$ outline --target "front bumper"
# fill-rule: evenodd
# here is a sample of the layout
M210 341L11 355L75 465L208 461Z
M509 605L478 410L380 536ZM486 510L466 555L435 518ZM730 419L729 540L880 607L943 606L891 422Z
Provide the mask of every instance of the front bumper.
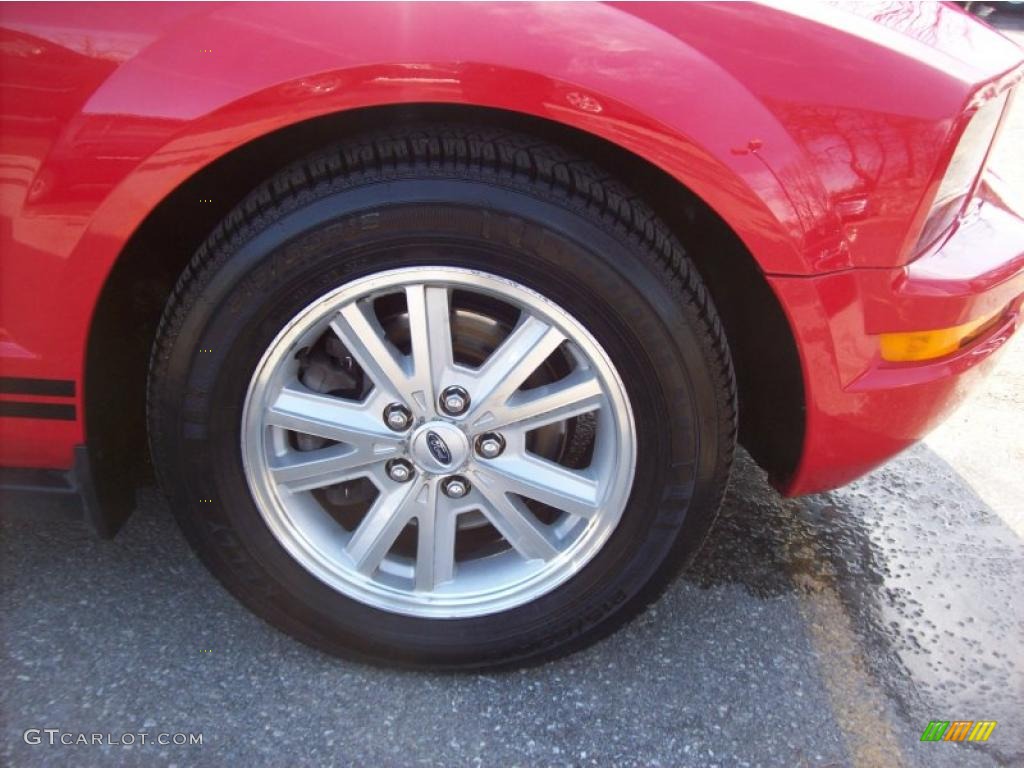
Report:
M939 250L896 269L859 269L813 277L770 277L770 282L787 313L801 354L806 403L805 432L801 457L793 473L773 480L787 496L836 488L865 473L926 435L961 402L971 387L991 365L997 351L1004 346L1019 325L1024 297L1024 219L991 194L978 200L978 208L960 224ZM996 312L996 319L981 333L950 355L922 362L893 363L881 359L879 338L882 333L922 331L960 325Z

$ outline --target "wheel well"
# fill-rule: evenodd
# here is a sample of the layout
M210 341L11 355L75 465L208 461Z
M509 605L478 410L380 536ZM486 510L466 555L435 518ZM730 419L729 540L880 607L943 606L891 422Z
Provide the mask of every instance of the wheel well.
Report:
M182 270L215 226L258 184L297 158L351 135L404 122L454 121L490 124L532 134L572 150L606 168L639 192L679 237L708 286L725 327L737 374L740 410L740 439L774 478L783 479L796 467L804 432L804 399L800 363L787 319L753 257L727 225L713 211L672 177L629 151L579 130L538 118L497 110L457 105L404 105L360 110L317 118L276 131L232 151L188 179L151 212L126 245L101 293L90 331L85 380L86 428L98 491L103 502L127 506L125 491L150 477L145 414L145 394L149 355L161 313Z

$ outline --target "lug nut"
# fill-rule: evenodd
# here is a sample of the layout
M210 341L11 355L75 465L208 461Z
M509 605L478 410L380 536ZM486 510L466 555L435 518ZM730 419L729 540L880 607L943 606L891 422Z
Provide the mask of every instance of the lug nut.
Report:
M452 476L445 479L442 483L442 490L445 495L451 498L461 498L465 496L469 493L470 487L469 481L460 476Z
M396 482L403 483L411 480L414 472L412 465L408 461L401 459L395 459L388 462L386 466L386 471L390 479Z
M457 386L449 386L442 391L439 402L443 411L450 415L458 415L464 413L467 409L470 402L470 398L468 393L464 388Z
M404 406L398 403L394 403L387 406L384 410L384 418L385 422L389 428L395 431L403 431L408 428L412 421L412 413Z
M476 449L478 454L483 458L492 459L498 456L504 451L505 445L505 440L500 434L494 433L485 433L477 438L476 443Z

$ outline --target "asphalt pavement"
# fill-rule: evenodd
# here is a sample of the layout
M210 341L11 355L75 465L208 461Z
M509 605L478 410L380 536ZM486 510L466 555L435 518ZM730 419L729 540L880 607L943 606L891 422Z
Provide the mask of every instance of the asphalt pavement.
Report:
M782 500L748 458L741 454L721 517L697 564L639 619L605 641L566 659L512 673L444 675L391 670L340 661L297 643L251 615L230 597L193 557L156 490L145 489L132 518L114 541L96 541L83 525L5 520L0 528L0 765L124 765L591 766L1024 766L1024 456L1024 342L1018 337L982 389L929 439L848 488L795 500ZM202 744L48 744L45 729L88 734L202 734ZM919 741L930 720L994 720L999 722L986 744ZM1024 170L1023 142L1010 166ZM1019 104L1016 131L1024 128L1024 105Z

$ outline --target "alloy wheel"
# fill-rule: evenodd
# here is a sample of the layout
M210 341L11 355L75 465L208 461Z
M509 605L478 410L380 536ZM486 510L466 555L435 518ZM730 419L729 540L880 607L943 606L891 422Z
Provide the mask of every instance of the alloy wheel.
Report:
M497 275L453 267L410 267L378 273L343 285L302 310L276 337L257 366L245 397L241 451L249 488L276 540L304 567L335 590L374 607L411 616L450 618L487 615L535 600L568 580L593 558L618 524L630 494L636 459L636 433L630 404L621 378L603 348L569 313L530 288Z

